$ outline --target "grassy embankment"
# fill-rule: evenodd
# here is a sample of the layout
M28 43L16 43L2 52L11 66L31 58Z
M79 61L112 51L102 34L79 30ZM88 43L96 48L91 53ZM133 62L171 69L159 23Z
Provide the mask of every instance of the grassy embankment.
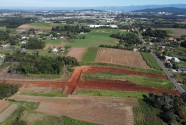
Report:
M143 57L143 58L146 62L149 67L152 68L159 70L163 70L162 69L154 57L151 53L147 53L141 52L141 54Z
M168 89L175 88L175 87L172 83L171 81L163 79L151 78L142 76L132 75L117 74L113 73L106 72L102 72L100 73L92 74L88 73L87 72L83 78L83 80L88 79L86 78L93 79L100 79L117 80L125 81L127 80L134 83L138 85L142 85L155 87Z

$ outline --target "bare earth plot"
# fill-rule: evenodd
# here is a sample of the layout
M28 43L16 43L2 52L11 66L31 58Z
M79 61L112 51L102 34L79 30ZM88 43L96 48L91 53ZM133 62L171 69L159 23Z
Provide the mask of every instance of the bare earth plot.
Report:
M39 26L27 24L26 24L19 26L16 30L17 32L21 32L26 31L26 30L31 28L36 29L49 30L53 29L51 28L53 27Z
M0 112L4 110L9 104L7 101L1 100L0 101Z
M36 102L40 102L40 105L36 111L59 116L66 116L79 120L94 123L106 125L134 125L133 109L133 106L138 106L138 101L137 99L127 98L105 97L99 97L79 96L70 96L67 98L60 98L54 97L56 98L46 97L41 97L27 96L17 95L10 98L12 99L21 101Z
M49 47L53 48L55 45L55 48L62 47L63 47L68 43L66 42L61 41L61 44L49 44L51 43L47 44L46 45L44 49L45 49L45 50L49 48Z
M165 30L173 32L174 33L168 34L174 37L181 37L182 35L186 35L186 29L176 28L158 28L158 30Z
M146 69L150 69L150 68L143 59L143 58L139 52L136 52L124 50L115 49L107 48L99 48L95 61L95 62L108 63L121 65L135 67Z
M82 57L84 53L87 48L85 47L81 47L83 48L72 48L68 54L66 55L69 56L76 58L79 62L82 60Z
M15 111L18 107L18 105L14 104L13 104L5 110L0 114L0 122L2 122Z

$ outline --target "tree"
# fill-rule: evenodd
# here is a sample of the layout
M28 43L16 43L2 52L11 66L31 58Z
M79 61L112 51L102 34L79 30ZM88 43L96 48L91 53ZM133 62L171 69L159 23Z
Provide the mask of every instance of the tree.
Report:
M179 68L178 64L174 62L173 65L173 69L178 69Z

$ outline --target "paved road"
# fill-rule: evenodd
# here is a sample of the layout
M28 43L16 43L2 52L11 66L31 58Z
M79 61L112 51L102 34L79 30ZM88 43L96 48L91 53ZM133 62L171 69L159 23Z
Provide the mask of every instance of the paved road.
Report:
M160 60L161 59L157 58L157 57L152 51L151 53L155 58L165 72L169 79L173 82L180 94L185 93L185 91L177 82L172 75L163 64ZM136 29L138 32L139 36L142 41L144 46L149 50L150 50L150 47L149 46L145 44L145 40L141 38L143 37L142 36L137 29Z

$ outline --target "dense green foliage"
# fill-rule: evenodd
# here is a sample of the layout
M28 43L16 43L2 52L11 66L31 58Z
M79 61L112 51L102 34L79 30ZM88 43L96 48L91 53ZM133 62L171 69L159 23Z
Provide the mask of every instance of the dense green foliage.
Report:
M109 36L115 38L120 39L120 43L127 43L131 45L132 44L141 44L142 43L137 34L133 33L122 34L118 33L116 34L112 34Z
M160 112L160 110L151 106L150 106L146 103L142 100L144 99L138 99L139 105L139 107L134 107L133 109L134 115L135 125L165 125L165 124L158 116L158 115ZM145 98L145 95L144 96Z
M33 22L37 19L33 18L28 18L14 17L9 17L4 20L1 20L0 23L0 28L2 26L6 26L8 28L16 28L23 24L25 24Z
M37 38L29 38L28 42L27 43L22 45L22 48L31 49L43 49L45 46L45 42L41 40L40 40Z
M180 45L185 48L186 48L186 41L185 41L180 44Z
M10 37L8 33L3 31L0 31L0 41L4 41L8 39L10 38L8 37Z
M12 96L14 94L18 91L18 86L14 84L10 85L8 84L0 83L0 99L1 99Z
M70 32L74 33L74 34L82 32L90 32L91 30L90 29L83 26L78 25L76 26L67 25L63 26L58 26L54 28L52 28L52 31L59 32L68 32L70 35Z
M146 61L147 65L151 66L149 67L152 68L159 70L163 70L162 69L156 60L151 53L147 53L141 52L141 56L142 55L144 60Z
M167 32L166 31L158 30L153 30L150 28L149 28L144 32L141 34L144 36L148 36L152 37L165 38L167 36Z
M161 113L160 111L159 116L164 122L169 123L169 124L174 122L175 119L178 122L182 121L181 120L181 119L185 119L185 115L183 107L185 106L186 99L186 95L185 94L181 95L181 97L170 95L166 94L160 95L149 94L149 98L144 99L145 102L150 105L156 108L161 110Z
M95 60L97 54L98 48L99 47L89 47L86 51L83 57L82 62L92 62L92 64Z
M58 74L62 73L62 70L65 65L74 66L75 66L79 65L78 61L75 58L71 57L59 57L61 56L55 57L49 57L39 56L37 52L36 55L30 55L26 53L22 53L19 51L16 52L11 55L7 56L6 55L5 62L20 62L16 65L14 65L10 67L10 72L13 73L30 74L28 73L37 74Z

